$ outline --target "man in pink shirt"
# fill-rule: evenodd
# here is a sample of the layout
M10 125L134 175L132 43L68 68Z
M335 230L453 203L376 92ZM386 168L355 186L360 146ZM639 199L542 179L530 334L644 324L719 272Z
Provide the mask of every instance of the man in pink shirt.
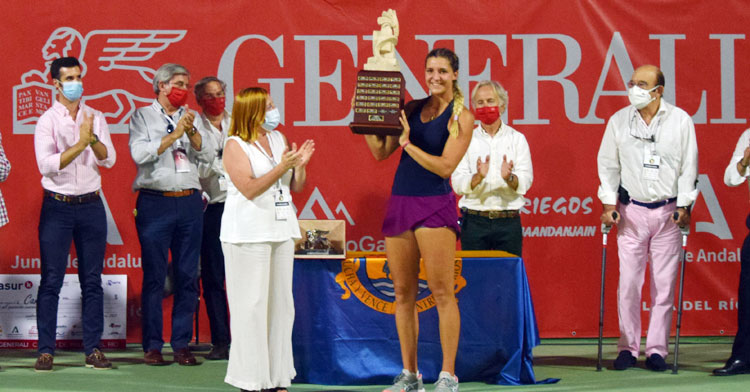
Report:
M112 366L99 349L103 326L103 292L101 280L107 233L106 213L100 196L101 188L100 166L110 168L115 164L116 156L104 116L81 102L82 91L81 68L77 58L65 57L53 61L50 68L51 77L56 90L56 101L38 120L34 136L35 152L44 194L39 226L41 266L41 280L37 297L38 356L34 371L47 372L52 370L55 346L59 295L64 279L71 242L75 244L78 261L78 273L82 294L82 309L83 343L87 368L108 369Z

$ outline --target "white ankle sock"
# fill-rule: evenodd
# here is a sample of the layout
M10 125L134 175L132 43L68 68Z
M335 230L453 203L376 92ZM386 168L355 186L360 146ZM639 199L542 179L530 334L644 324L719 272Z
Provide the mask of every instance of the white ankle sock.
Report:
M439 375L438 379L443 378L454 379L454 375L452 375L449 373L445 371L441 371Z

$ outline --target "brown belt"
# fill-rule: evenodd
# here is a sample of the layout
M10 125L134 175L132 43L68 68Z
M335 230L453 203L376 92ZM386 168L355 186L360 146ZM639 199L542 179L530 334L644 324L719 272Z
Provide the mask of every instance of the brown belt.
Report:
M460 209L464 214L475 215L491 219L514 218L519 216L519 210L501 210L479 211L473 210L465 208Z
M162 191L147 189L139 189L139 191L148 194L157 195L167 197L182 197L191 195L197 191L194 189L189 189L178 191Z
M100 199L100 191L97 191L80 195L66 195L50 191L45 189L44 191L44 195L55 200L66 203L71 204L82 204L92 202Z

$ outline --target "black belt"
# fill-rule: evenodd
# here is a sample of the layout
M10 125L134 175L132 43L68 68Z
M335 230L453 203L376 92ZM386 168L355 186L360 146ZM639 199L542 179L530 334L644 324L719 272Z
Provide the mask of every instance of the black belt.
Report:
M194 189L189 189L177 191L162 191L147 189L139 189L140 192L147 194L157 195L167 197L182 197L191 195L198 191Z
M97 191L80 195L66 195L50 191L45 189L44 191L44 195L55 200L70 204L82 204L100 200L100 192L98 189Z
M650 209L654 209L676 202L677 198L676 197L668 199L654 202L642 202L632 199L630 200L633 204Z
M481 211L473 210L466 208L461 208L462 213L471 215L475 215L485 217L491 219L511 218L515 218L519 216L519 210L499 210Z

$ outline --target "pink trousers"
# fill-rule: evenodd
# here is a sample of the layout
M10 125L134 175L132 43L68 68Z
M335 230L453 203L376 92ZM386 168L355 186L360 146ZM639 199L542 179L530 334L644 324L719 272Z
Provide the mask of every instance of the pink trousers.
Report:
M618 309L620 336L618 343L618 351L629 350L635 358L639 357L641 338L641 296L647 264L650 258L650 316L646 344L646 357L656 353L666 358L668 351L668 341L671 327L675 282L677 275L681 245L681 235L679 227L670 219L676 208L676 202L654 209L648 209L631 203L620 209L622 218L618 226L619 283L618 292Z

